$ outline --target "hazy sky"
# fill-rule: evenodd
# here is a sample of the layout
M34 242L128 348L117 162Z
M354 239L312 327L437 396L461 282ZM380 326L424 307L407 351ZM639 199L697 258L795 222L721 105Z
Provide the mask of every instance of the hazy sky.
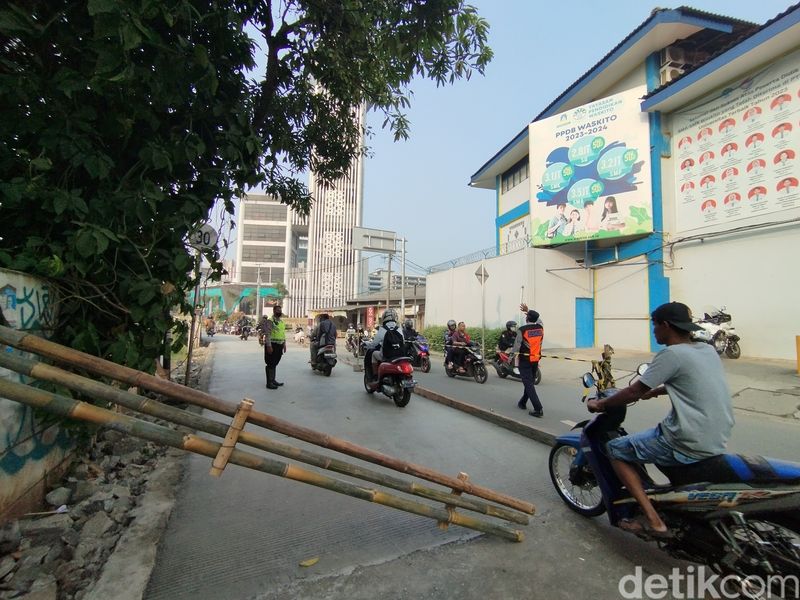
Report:
M368 120L376 135L367 142L374 155L365 162L364 227L393 230L408 239L408 258L425 267L495 245L495 191L468 188L469 177L528 124L543 109L646 19L656 4L634 0L547 2L540 0L470 0L491 25L489 43L495 54L484 75L441 88L427 81L414 81L411 87L414 93L409 114L412 129L409 141L394 143L389 132L381 129L382 115L370 113ZM688 7L763 24L793 4L784 0L685 0Z

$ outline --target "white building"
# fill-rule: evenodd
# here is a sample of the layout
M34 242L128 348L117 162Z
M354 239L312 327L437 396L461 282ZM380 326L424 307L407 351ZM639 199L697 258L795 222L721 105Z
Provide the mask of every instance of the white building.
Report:
M384 290L389 288L389 270L380 268L370 272L368 276L368 292L374 292ZM425 276L414 276L406 274L405 279L405 287L424 286L426 280ZM391 289L396 290L401 288L403 278L401 273L393 270L391 273Z
M800 244L800 134L800 5L795 5L763 26L688 8L658 9L561 95L471 176L471 186L494 191L497 257L482 262L489 276L485 283L486 325L497 326L518 315L520 297L543 315L549 347L590 347L607 343L620 348L657 350L648 315L656 306L674 299L688 304L697 315L710 305L726 305L740 336L743 355L776 358L795 358L795 336L800 334L797 300L800 295L800 271L792 264ZM481 321L481 291L474 263L427 276L427 323L442 324L451 317L475 323Z

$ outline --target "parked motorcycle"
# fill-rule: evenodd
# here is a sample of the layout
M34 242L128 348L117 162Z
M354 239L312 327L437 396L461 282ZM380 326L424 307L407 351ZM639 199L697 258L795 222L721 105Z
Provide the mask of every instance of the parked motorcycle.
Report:
M316 350L316 354L315 358L312 358L311 365L312 370L321 372L326 376L330 376L333 368L337 365L337 357L335 345L326 345L320 347Z
M411 359L413 367L418 368L425 373L430 373L431 367L428 339L421 335L417 335L416 339L406 341L406 350L407 354Z
M794 594L786 597L797 597L797 578L800 574L800 464L763 457L725 454L680 467L658 467L671 482L667 485L657 485L642 467L640 474L648 496L668 526L672 536L658 539L659 547L673 557L705 564L721 575L737 577L741 583L749 576L791 575ZM572 432L558 437L549 457L549 473L557 492L570 509L584 516L593 517L607 511L612 525L641 513L638 503L627 493L616 476L605 451L606 441L627 433L622 427L627 407L614 407L574 426ZM602 390L590 372L583 375L584 401L592 387L597 387L597 397L607 397L617 392L612 388ZM638 373L642 374L647 365L641 365Z
M741 354L739 343L740 338L736 333L735 329L731 322L732 318L730 314L724 312L725 306L720 309L713 308L710 312L705 312L703 318L696 321L702 330L692 332L692 338L696 341L704 342L713 346L719 355L724 352L728 358L735 359L739 358Z
M463 371L459 370L458 366L454 365L451 369L446 359L444 365L447 376L453 378L457 376L473 377L477 383L482 384L486 382L488 378L488 373L484 363L484 360L479 348L479 344L475 342L471 342L464 347Z
M514 353L496 350L495 354L495 358L492 363L499 377L504 379L510 377L520 380L521 376L518 368L514 363ZM541 367L539 363L534 379L534 384L537 385L541 382Z
M373 373L372 362L372 350L366 350L364 357L364 388L370 394L379 391L393 400L397 407L404 407L409 403L412 391L417 383L413 378L413 366L409 357L404 356L379 363L377 374Z

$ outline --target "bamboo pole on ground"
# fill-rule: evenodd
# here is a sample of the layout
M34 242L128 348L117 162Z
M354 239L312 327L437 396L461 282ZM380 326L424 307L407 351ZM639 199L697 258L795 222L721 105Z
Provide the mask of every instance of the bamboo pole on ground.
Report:
M117 404L123 407L199 431L222 437L226 436L227 428L225 424L131 393L19 355L0 353L0 366L33 378L58 384L85 395ZM474 499L445 492L333 458L308 450L303 450L282 442L265 437L253 432L241 431L239 435L240 443L308 464L395 489L410 494L525 525L530 522L527 516L511 510Z
M222 445L191 434L183 434L166 427L107 410L87 403L67 398L29 386L0 378L0 396L68 418L79 419L110 427L115 430L161 444L193 452L214 459ZM434 507L374 489L367 489L351 483L333 478L286 463L239 450L233 450L229 462L248 468L313 485L363 500L387 506L436 520L458 525L520 543L524 538L523 532L441 508Z
M0 326L0 341L19 349L38 354L69 365L79 367L97 375L106 376L124 383L157 392L231 417L235 415L237 405L217 398L207 393L147 374L49 341L31 334ZM535 508L533 504L468 481L464 481L421 465L405 461L321 432L300 426L259 411L251 411L249 422L298 439L426 480L507 506L528 514L534 514Z

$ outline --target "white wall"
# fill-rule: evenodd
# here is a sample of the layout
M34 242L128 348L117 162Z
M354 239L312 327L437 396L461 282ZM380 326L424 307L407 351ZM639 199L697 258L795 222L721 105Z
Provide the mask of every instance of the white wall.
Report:
M608 344L616 348L650 351L650 327L647 266L645 257L637 257L629 261L597 268L595 272L595 338L597 347Z
M499 200L499 209L498 216L502 215L522 204L527 203L530 198L530 187L528 179L526 179L505 193L501 193Z

